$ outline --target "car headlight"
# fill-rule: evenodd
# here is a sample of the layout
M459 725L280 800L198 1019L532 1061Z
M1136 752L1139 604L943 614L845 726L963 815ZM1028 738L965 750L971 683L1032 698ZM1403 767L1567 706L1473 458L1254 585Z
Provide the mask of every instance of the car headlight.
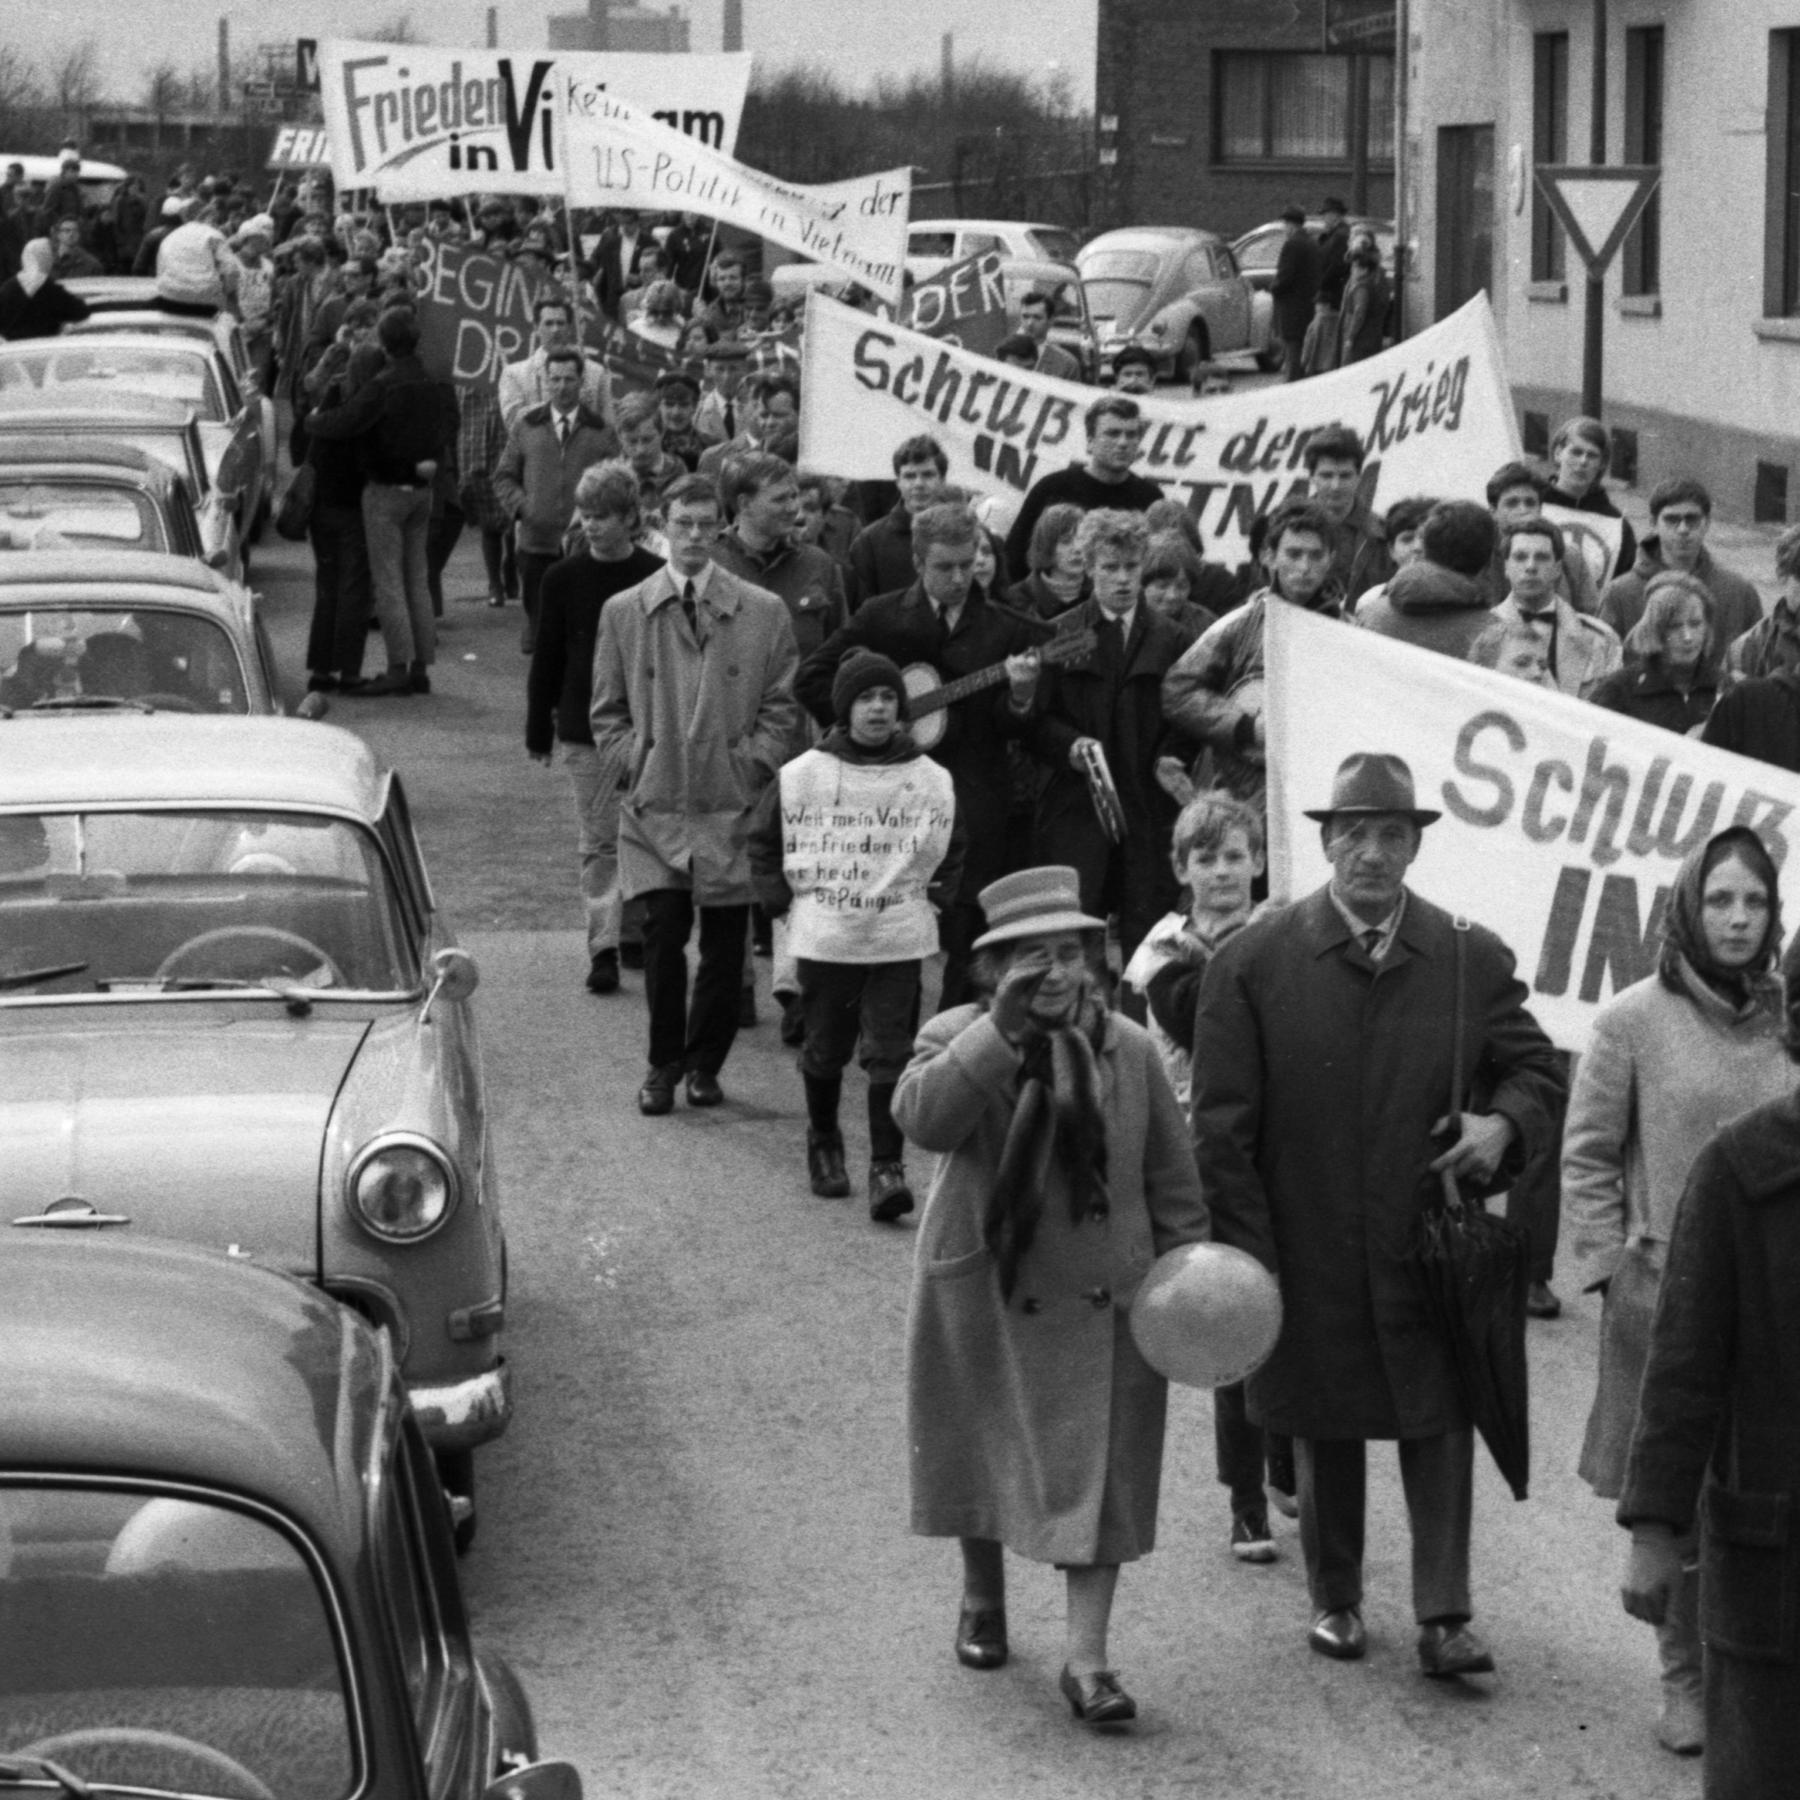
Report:
M458 1187L454 1168L435 1144L426 1138L396 1133L367 1145L352 1162L345 1180L350 1211L372 1235L390 1242L415 1242L429 1236L447 1220L457 1201Z

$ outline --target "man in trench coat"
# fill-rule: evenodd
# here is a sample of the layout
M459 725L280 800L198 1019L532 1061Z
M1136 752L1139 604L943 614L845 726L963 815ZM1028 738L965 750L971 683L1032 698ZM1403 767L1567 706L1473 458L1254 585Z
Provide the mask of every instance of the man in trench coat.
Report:
M1473 1434L1446 1346L1432 1326L1409 1267L1409 1249L1424 1202L1445 1169L1482 1191L1542 1143L1563 1083L1555 1051L1528 1011L1512 955L1494 934L1451 917L1404 886L1434 812L1416 807L1411 769L1397 756L1358 753L1341 764L1329 806L1314 812L1334 874L1326 887L1249 925L1212 960L1197 1005L1192 1119L1198 1162L1218 1241L1250 1251L1279 1279L1285 1327L1273 1355L1247 1382L1248 1412L1259 1425L1295 1438L1302 1539L1315 1618L1308 1642L1321 1654L1348 1660L1365 1654L1362 1570L1367 1439L1396 1439L1412 1537L1412 1590L1423 1672L1444 1677L1491 1671L1493 1658L1468 1625ZM1483 1110L1462 1110L1447 1150L1459 936L1464 946L1463 1062Z
M761 793L785 760L800 716L792 693L799 655L786 604L713 562L710 552L722 526L718 490L706 476L688 475L671 485L666 498L670 564L638 586L615 595L602 610L595 660L591 718L601 780L625 786L618 839L622 897L645 899L645 991L650 1014L649 1069L637 1100L645 1115L668 1114L683 1075L688 1105L707 1108L723 1099L717 1077L735 1038L752 892L748 854L748 826ZM689 1007L686 948L698 911L701 956Z

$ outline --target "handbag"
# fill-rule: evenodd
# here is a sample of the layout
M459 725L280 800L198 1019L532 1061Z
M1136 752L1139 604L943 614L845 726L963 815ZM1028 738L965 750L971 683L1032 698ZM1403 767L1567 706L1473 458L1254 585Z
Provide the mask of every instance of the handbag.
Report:
M316 484L316 471L309 457L293 473L278 502L273 521L277 533L286 540L303 541L307 538L315 502Z

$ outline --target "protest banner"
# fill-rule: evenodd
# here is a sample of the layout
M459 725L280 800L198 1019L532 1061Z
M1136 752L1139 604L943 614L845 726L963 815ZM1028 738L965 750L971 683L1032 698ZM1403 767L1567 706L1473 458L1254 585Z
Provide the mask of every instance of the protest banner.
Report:
M1619 517L1587 512L1555 504L1547 504L1542 509L1544 516L1556 524L1567 542L1579 550L1593 578L1596 590L1603 590L1615 573L1623 540L1624 520Z
M569 206L691 211L737 226L844 273L896 306L901 298L911 182L910 167L812 188L780 182L671 129L646 110L580 72L565 69L566 106L564 116Z
M991 355L1008 332L1008 320L1001 266L1004 259L1000 250L988 250L951 265L933 276L917 282L909 292L901 322L911 329L980 355Z
M1326 804L1339 763L1354 751L1400 755L1412 769L1419 805L1443 813L1426 830L1408 882L1426 899L1497 932L1513 952L1535 1016L1562 1049L1583 1050L1600 1003L1654 971L1663 918L1679 862L1714 833L1736 823L1756 829L1780 866L1800 838L1800 776L1504 675L1277 602L1266 612L1268 807L1271 893L1296 899L1329 879L1318 827L1303 811Z
M587 88L626 94L667 129L727 154L734 150L752 66L749 54L545 53L378 43L336 38L320 45L321 95L335 181L340 189L374 187L383 202L494 192L559 197L564 190L563 150L556 124L557 73L574 71Z
M328 166L330 160L328 134L323 128L300 125L284 125L277 132L264 168L279 171L306 170Z
M1334 421L1356 429L1368 450L1365 488L1378 508L1410 494L1481 499L1492 471L1519 454L1512 404L1486 299L1478 296L1449 318L1375 357L1305 381L1203 398L1156 394L1138 397L1146 428L1135 472L1162 483L1196 518L1210 557L1230 564L1245 560L1251 521L1308 485L1302 456L1310 434ZM888 479L893 448L910 436L929 432L942 444L950 459L950 479L980 494L1019 497L1041 476L1085 458L1084 415L1097 390L996 363L814 294L808 298L800 443L802 468L847 479Z
M501 366L531 353L535 302L547 279L489 251L433 241L424 267L425 283L416 296L421 359L432 376L465 385L497 385Z

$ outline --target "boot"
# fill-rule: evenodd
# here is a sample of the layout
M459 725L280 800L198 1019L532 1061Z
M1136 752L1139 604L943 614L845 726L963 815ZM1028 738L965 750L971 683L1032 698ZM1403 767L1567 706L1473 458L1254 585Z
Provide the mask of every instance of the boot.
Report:
M1674 1754L1686 1756L1701 1754L1704 1747L1704 1720L1701 1644L1698 1615L1698 1571L1689 1567L1671 1595L1668 1611L1657 1631L1661 1668L1661 1705L1657 1733L1659 1742Z
M807 1150L810 1186L814 1195L824 1198L845 1198L850 1192L842 1138L836 1135L828 1136L809 1130L807 1137Z

